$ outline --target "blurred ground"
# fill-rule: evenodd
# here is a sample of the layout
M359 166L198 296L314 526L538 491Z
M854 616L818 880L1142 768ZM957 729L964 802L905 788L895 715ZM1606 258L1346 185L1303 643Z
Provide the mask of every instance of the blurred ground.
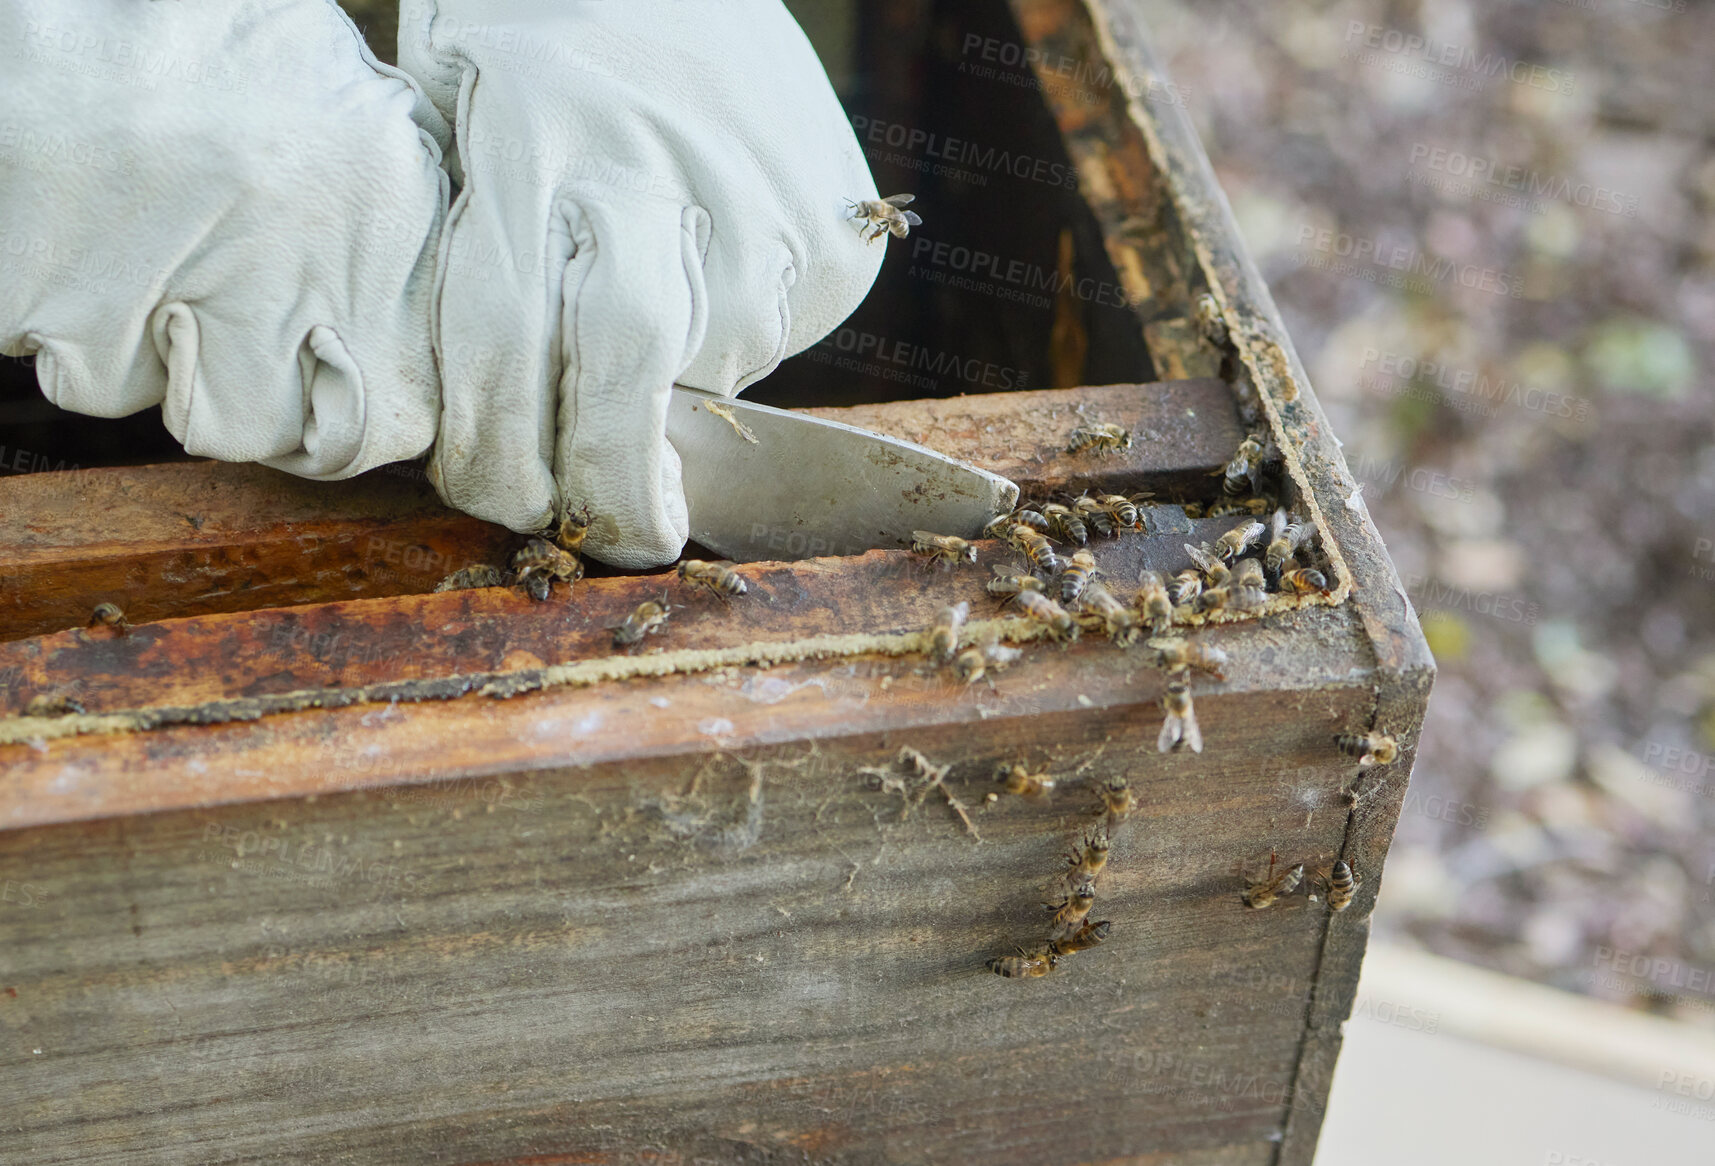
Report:
M1715 399L1708 376L1715 339L1715 8L1665 1L1144 0L1159 51L1187 104L1424 624L1441 669L1376 918L1378 933L1466 961L1715 1025L1715 504Z

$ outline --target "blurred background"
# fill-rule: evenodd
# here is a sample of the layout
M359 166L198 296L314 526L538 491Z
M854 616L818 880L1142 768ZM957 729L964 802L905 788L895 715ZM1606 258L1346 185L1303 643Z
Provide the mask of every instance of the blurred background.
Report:
M1373 928L1384 944L1452 959L1703 1029L1715 1029L1715 410L1709 377L1715 332L1715 5L1659 0L1138 0L1173 88L1162 95L1188 109L1417 610L1440 669ZM1018 85L963 82L959 39L940 18L1000 5L792 0L855 119L882 126L1002 116L1026 143L1052 139L1036 94ZM1102 262L1092 223L1076 218L1076 191L985 174L928 176L917 158L882 149L870 153L881 188L918 191L930 233L953 223L1005 233L1011 253L1053 269L1072 244L1082 265ZM955 294L911 273L901 248L850 328L979 354L1025 388L1060 383L1059 371L1016 353L1045 351L1052 315ZM73 446L22 365L0 367L0 419L12 444L46 458L0 472L164 459L174 447L154 418L79 425ZM872 396L866 374L841 378L815 348L751 395L792 404L814 383L844 403ZM898 77L858 69L866 43L919 34L924 65ZM392 59L395 4L347 2L381 57ZM1122 306L1085 305L1083 324L1100 352L1127 351L1103 330L1133 328ZM1609 1162L1591 1153L1536 1147L1516 1161ZM985 389L949 380L880 395L940 395ZM1086 383L1137 378L1127 369L1079 368ZM1464 1073L1417 1049L1429 1073ZM1627 1162L1667 1161L1635 1143ZM1715 1112L1694 1086L1704 1132Z

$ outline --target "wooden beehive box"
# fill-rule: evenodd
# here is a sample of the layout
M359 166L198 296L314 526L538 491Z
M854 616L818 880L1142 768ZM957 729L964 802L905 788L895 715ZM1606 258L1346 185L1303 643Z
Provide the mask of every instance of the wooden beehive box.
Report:
M207 462L39 474L0 481L0 1073L7 1084L0 1160L38 1162L434 1161L447 1163L974 1162L1310 1163L1433 668L1401 588L1175 94L1119 0L884 5L856 30L854 118L906 129L906 149L871 152L883 188L917 189L928 224L894 249L876 293L844 330L757 388L764 400L852 406L839 416L1005 471L1033 498L1092 486L1206 505L1246 430L1266 429L1284 453L1281 489L1321 526L1332 595L1274 601L1266 615L1187 629L1231 656L1224 680L1193 674L1204 752L1157 752L1165 675L1147 646L1022 641L1022 660L968 688L924 659L918 634L940 605L965 597L983 623L999 619L982 583L1006 548L986 542L977 568L926 573L902 551L743 566L752 594L727 606L692 598L645 653L615 654L605 627L664 585L659 575L594 577L545 605L505 589L431 593L452 568L509 554L516 536L444 510L410 467L333 486ZM1045 937L1043 900L1103 781L1124 777L1139 805L1116 834L1096 906L1113 935L1043 979L1003 980L983 963ZM1284 862L1347 859L1364 881L1342 915L1300 894L1266 911L1241 904L1241 870L1273 852ZM1233 525L1158 505L1141 533L1096 548L1117 588ZM986 799L997 764L1022 761L1059 778L1052 800ZM1106 459L1065 455L1066 432L1083 419L1129 425L1134 447ZM1398 761L1360 772L1333 738L1377 728L1400 740ZM1046 307L1008 292L1012 261L1060 274ZM94 603L113 600L139 624L129 636L80 629ZM903 745L950 769L931 789L896 764ZM1029 158L1026 180L981 154L992 145ZM26 716L38 696L83 713ZM1197 323L1205 294L1222 324ZM953 360L912 367L918 349Z

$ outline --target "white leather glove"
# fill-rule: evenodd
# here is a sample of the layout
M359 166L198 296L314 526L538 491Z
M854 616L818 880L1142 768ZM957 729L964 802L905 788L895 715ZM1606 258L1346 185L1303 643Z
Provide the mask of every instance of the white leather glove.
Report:
M520 531L542 529L556 513L589 505L594 517L585 547L597 557L622 566L650 567L674 560L688 536L679 458L664 436L669 387L676 382L730 396L835 328L867 294L885 249L862 240L845 202L876 197L864 158L814 52L779 0L438 0L403 0L399 58L455 127L458 195L449 214L437 310L444 410L430 471L449 504Z
M415 121L446 131L407 75L377 63L350 22L330 0L5 0L0 5L0 352L36 356L37 378L50 401L75 412L114 418L160 403L167 427L189 452L230 461L258 461L310 478L337 478L424 451L433 439L440 401L430 339L429 303L448 188L437 144Z

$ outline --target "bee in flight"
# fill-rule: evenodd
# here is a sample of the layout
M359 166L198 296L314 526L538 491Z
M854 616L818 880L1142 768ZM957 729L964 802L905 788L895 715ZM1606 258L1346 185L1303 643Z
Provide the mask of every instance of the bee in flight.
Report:
M865 225L859 231L869 243L889 233L901 239L908 237L910 227L921 225L922 219L914 212L901 209L915 201L914 194L898 194L879 199L847 200L850 211L850 218L863 221Z
M924 556L931 563L953 565L961 561L975 563L977 556L977 548L972 542L955 536L948 536L920 530L913 532L911 548L913 553Z
M1080 453L1091 450L1102 452L1129 449L1133 443L1130 431L1116 424L1098 424L1079 427L1072 432L1067 449L1069 453Z
M132 627L121 608L110 602L104 602L95 606L86 627L92 628L97 626L110 627L120 636L129 636Z
M1057 965L1059 957L1051 951L1042 951L1027 954L1023 949L1018 949L1018 955L988 960L985 965L990 971L1007 978L1036 978L1048 975Z
M1243 895L1246 906L1258 910L1269 908L1281 897L1289 895L1299 886L1304 874L1304 865L1300 863L1282 870L1278 875L1274 873L1277 855L1271 853L1268 874L1261 880L1249 883Z
M534 600L543 601L549 597L553 581L557 580L571 584L584 576L584 568L578 557L541 538L532 538L512 559L516 583L524 587Z
M633 645L639 643L648 635L656 633L664 629L669 618L670 608L664 595L661 601L652 600L643 602L632 611L621 624L612 626L615 646Z
M1177 750L1182 746L1196 753L1202 752L1202 739L1185 673L1180 672L1173 675L1168 681L1162 703L1165 713L1163 726L1158 737L1158 751L1164 753Z
M704 590L722 600L747 594L747 582L728 565L689 559L681 562L678 567L678 575L686 585Z
M1112 922L1104 920L1097 922L1086 922L1068 937L1050 943L1048 951L1051 956L1063 957L1094 947L1105 941L1112 929Z
M1342 735L1336 738L1336 743L1343 752L1358 759L1358 763L1361 768L1377 765L1390 765L1398 758L1398 742L1390 736L1376 731L1362 735Z

